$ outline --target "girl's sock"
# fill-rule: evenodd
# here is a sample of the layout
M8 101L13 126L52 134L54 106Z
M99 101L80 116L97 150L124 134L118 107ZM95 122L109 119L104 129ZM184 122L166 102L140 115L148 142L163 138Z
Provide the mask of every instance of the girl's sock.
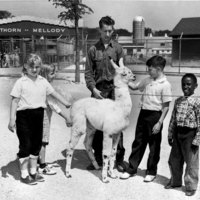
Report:
M23 158L19 158L20 169L21 175L22 178L26 178L29 174L28 171L29 157L25 157Z

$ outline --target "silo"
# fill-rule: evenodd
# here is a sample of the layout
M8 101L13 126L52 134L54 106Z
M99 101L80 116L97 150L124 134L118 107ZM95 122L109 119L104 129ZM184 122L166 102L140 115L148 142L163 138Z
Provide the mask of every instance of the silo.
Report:
M141 16L136 16L133 21L133 43L136 44L144 44L145 40L145 25L144 18Z

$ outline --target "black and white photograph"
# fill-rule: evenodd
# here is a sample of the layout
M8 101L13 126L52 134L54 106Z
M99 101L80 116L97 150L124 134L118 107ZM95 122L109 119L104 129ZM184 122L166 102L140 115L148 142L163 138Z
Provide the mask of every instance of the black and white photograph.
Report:
M42 0L0 0L0 136L0 200L161 200L200 200L199 146L200 142L200 0Z

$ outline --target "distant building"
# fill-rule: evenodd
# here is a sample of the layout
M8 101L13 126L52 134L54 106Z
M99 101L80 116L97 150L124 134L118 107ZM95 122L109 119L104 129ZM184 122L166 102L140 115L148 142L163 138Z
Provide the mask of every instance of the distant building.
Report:
M20 54L20 60L23 62L25 58L28 53L34 52L38 53L43 56L45 60L49 60L51 62L55 61L58 55L62 56L74 53L74 48L72 40L75 36L75 30L74 26L71 22L67 23L67 27L64 23L59 23L59 20L53 20L30 16L20 16L16 17L5 19L0 20L0 52L3 52L7 54L13 54L16 48ZM82 22L81 20L79 26L82 30Z
M173 40L172 47L172 66L196 67L200 67L200 17L196 17L192 18L182 18L169 35L172 36Z
M141 16L136 16L133 21L133 43L137 45L137 44L139 45L143 45L145 41L144 35L145 31L145 22L143 17Z

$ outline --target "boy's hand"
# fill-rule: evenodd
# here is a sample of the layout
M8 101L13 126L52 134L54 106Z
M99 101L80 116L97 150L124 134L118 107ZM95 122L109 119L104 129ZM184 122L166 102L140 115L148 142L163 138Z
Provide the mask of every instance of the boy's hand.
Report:
M159 132L161 128L161 125L163 125L159 122L157 122L154 126L152 132L154 134L160 133Z
M173 138L168 138L168 143L171 147L173 143Z

